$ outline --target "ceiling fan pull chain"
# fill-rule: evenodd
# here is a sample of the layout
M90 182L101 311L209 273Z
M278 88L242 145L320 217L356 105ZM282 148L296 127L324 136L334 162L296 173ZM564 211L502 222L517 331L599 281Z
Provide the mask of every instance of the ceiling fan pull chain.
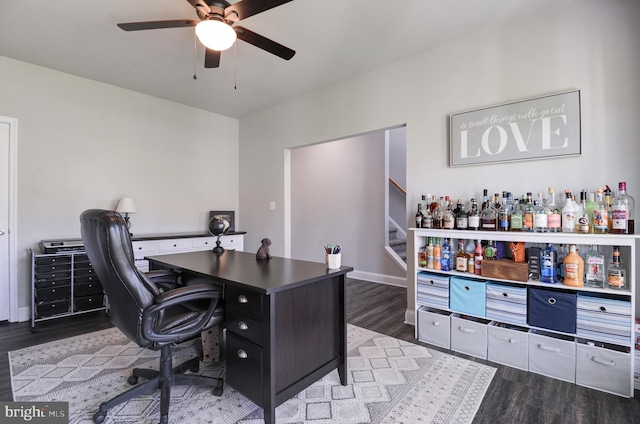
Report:
M237 42L235 42L234 45L234 90L237 90Z
M196 70L197 50L197 39L195 31L194 32L194 48L193 53L194 51L193 57L194 59L193 64L194 70L193 79L196 80L197 80Z

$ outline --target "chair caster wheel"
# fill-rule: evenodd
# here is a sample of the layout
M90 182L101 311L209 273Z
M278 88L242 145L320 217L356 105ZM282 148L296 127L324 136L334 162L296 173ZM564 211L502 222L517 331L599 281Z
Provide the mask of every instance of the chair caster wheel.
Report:
M101 424L105 421L106 417L106 413L104 412L99 411L95 413L93 417L93 422L96 424Z
M133 375L130 375L127 380L128 384L132 385L136 385L138 382L138 377Z
M213 395L217 396L218 397L222 396L223 392L223 388L221 387L215 387L213 390Z

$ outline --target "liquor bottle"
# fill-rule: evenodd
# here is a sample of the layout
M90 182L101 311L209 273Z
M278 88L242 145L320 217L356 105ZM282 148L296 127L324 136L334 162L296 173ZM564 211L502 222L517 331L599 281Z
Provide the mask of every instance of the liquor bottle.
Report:
M602 188L598 188L596 194L596 201L597 205L593 212L592 221L593 219L593 232L599 234L608 232L608 209L607 205L604 201L604 191Z
M481 229L485 231L496 231L497 229L498 213L491 202L488 202L486 208L482 211L480 215Z
M564 265L563 261L567 254L567 248L565 244L560 244L557 254L558 259L557 262L557 277L558 281L562 281L564 280L565 272Z
M471 198L471 210L468 216L468 229L473 230L480 230L480 214L478 210L476 198Z
M546 243L548 244L541 250L540 255L540 282L554 284L558 282L557 277L557 267L558 261L557 252L550 243Z
M564 284L569 286L580 287L584 286L584 261L580 255L576 252L576 246L572 244L569 249L569 253L563 261L565 271Z
M481 211L484 211L488 205L489 203L488 195L488 191L487 189L483 189L483 201L481 207Z
M417 228L421 228L422 224L423 216L422 212L421 205L422 204L418 203L418 209L415 217L416 227Z
M443 201L444 201L442 197L440 197L440 201L437 204L432 214L433 220L433 228L438 229L444 228L443 227Z
M422 211L422 223L421 227L424 228L433 228L433 216L427 205Z
M522 208L523 204L518 200L516 199L513 206L510 219L511 231L520 232L523 228L523 212Z
M475 274L475 243L473 239L469 239L466 244L465 248L468 260L468 267L467 272L471 274Z
M549 187L547 201L545 206L547 214L547 227L549 232L561 232L561 212L559 207L556 201L554 189L553 187Z
M469 225L468 224L468 218L469 216L465 209L464 205L462 204L461 200L458 200L458 208L457 206L458 211L455 215L455 225L456 229L463 230L467 230Z
M441 248L442 252L441 267L442 271L451 271L452 267L452 250L449 238L444 238L442 244Z
M567 189L565 192L565 204L562 209L562 232L572 233L575 232L576 220L576 208L574 203L572 197L571 191Z
M453 207L453 211L454 215L457 215L460 211L462 207L462 201L461 199L457 199L456 205L454 209Z
M608 231L610 234L612 227L612 192L609 186L607 185L605 186L604 195L604 201L607 207L608 213Z
M618 234L634 234L634 224L635 202L633 198L626 193L626 182L619 182L619 186L618 195L613 199L612 208L612 219L611 232Z
M475 250L474 260L475 274L477 275L481 275L481 271L483 259L483 249L480 240L477 240Z
M580 194L580 201L579 208L576 213L576 221L575 232L582 234L588 234L590 231L590 224L592 220L591 216L587 208L587 194L586 190L582 190Z
M589 214L590 220L589 227L589 231L590 233L594 233L594 225L593 227L594 222L593 218L596 208L597 210L598 205L595 199L595 193L593 192L589 192L588 195L586 204L586 208Z
M607 271L607 287L613 289L625 289L625 271L622 264L620 256L620 250L618 246L614 246L612 260L609 265Z
M452 207L451 201L447 195L445 198L445 207L443 211L442 228L445 229L454 229L455 223L455 216L453 212Z
M527 192L526 201L523 210L523 231L530 232L534 231L534 208L532 196L532 192Z
M498 219L499 223L498 230L501 231L511 231L511 215L513 208L512 196L511 192L506 192L506 198L498 211Z
M426 195L423 193L421 197L421 200L419 206L420 206L420 210L424 215L424 211L428 208L428 200L427 202L428 197L426 197L431 195Z
M425 268L427 264L427 257L426 246L423 246L418 252L418 267Z
M434 269L437 270L441 270L442 268L442 251L440 242L440 238L436 238L436 243L434 246Z
M486 246L484 246L483 255L483 261L490 260L496 260L497 258L497 249L496 242L494 241L488 241Z
M534 232L548 232L548 217L546 209L544 205L544 201L542 195L542 193L538 193L538 200L534 201Z
M427 247L427 268L429 269L433 269L434 267L434 253L433 238L429 236L429 239Z
M433 195L430 202L429 209L432 213L432 215L434 211L438 205L438 203L436 195Z
M458 239L458 250L456 254L455 261L455 267L456 271L463 272L468 272L468 260L469 258L465 248L463 239Z
M603 253L599 251L597 245L592 245L586 256L585 267L586 267L585 276L585 286L604 288L605 264L605 258Z

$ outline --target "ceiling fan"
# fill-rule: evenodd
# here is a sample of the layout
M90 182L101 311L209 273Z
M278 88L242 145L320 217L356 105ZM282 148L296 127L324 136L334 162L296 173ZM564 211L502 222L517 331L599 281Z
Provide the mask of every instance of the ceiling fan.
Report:
M286 60L292 59L296 52L291 49L243 27L234 24L249 17L281 5L293 0L241 0L233 4L223 0L187 0L194 8L199 19L184 19L123 23L117 23L118 27L126 31L132 31L184 27L196 27L196 33L206 49L205 58L205 68L215 68L219 67L221 51L231 47L237 38Z

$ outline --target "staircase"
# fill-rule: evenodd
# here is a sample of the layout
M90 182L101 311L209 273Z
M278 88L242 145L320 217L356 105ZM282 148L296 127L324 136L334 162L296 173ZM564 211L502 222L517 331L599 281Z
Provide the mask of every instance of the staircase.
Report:
M397 233L397 228L391 228L390 226L389 233L389 245L406 264L407 253L406 248L406 238L398 238Z

